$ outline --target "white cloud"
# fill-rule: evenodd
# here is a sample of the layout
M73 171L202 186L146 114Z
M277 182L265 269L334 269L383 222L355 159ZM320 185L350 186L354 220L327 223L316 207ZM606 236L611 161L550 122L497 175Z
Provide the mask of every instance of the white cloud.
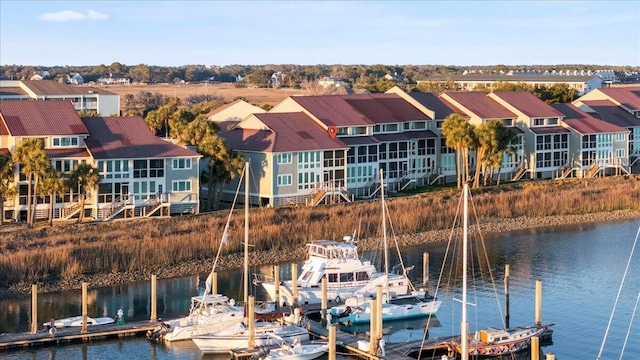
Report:
M52 13L44 13L38 18L44 21L59 22L73 21L80 20L98 20L107 19L108 15L97 12L93 10L88 10L86 14L74 11L68 10Z

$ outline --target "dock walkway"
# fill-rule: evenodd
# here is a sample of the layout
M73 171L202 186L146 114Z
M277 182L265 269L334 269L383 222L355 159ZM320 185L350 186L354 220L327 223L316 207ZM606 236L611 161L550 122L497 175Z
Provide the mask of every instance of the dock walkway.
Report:
M144 336L148 330L155 328L158 322L152 322L148 320L126 323L122 325L112 324L87 326L87 333L81 333L81 327L58 328L54 338L49 337L49 333L47 329L40 329L37 333L33 334L29 332L22 333L0 334L0 351L31 347L60 345L68 343L72 343L92 341L123 337L127 337Z

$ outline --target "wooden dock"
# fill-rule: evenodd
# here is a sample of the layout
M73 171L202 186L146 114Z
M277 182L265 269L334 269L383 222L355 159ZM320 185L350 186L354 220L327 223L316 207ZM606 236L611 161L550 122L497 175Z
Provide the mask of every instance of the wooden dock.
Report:
M55 337L51 338L47 329L42 329L34 334L29 332L23 333L0 334L0 351L31 347L46 346L53 346L72 343L95 341L116 338L126 337L145 336L147 331L156 327L157 322L146 321L130 322L122 325L112 324L88 326L86 333L81 333L81 327L77 327L61 328L57 329Z

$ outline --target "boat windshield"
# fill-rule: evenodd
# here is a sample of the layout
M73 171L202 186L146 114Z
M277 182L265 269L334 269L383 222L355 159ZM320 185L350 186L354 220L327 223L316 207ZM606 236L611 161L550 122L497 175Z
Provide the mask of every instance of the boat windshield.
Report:
M358 259L357 249L353 245L338 243L332 244L313 244L309 245L309 255L328 259L347 260L354 260Z

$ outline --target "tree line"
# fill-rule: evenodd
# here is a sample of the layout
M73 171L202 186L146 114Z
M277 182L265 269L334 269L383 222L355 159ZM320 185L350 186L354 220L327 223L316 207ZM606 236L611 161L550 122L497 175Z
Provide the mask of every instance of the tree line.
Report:
M577 64L573 65L519 65L509 66L501 64L492 66L415 65L386 65L382 64L366 65L359 64L351 65L336 64L330 65L323 64L311 65L279 64L253 65L227 65L223 66L194 64L179 66L158 66L145 64L129 65L114 61L111 65L59 66L7 65L0 66L0 76L5 79L14 80L27 80L39 71L48 71L50 80L66 81L67 74L79 73L87 83L112 74L129 78L133 83L162 83L197 82L213 80L217 82L239 82L256 86L271 87L271 76L276 73L281 75L279 86L294 88L302 88L305 82L312 82L324 77L336 77L342 79L356 88L374 89L388 81L394 81L403 84L416 84L418 80L425 80L434 75L458 75L469 69L481 70L487 73L514 70L533 69L543 71L569 69L584 70L611 69L622 75L626 72L638 72L640 68L631 66L608 66Z

